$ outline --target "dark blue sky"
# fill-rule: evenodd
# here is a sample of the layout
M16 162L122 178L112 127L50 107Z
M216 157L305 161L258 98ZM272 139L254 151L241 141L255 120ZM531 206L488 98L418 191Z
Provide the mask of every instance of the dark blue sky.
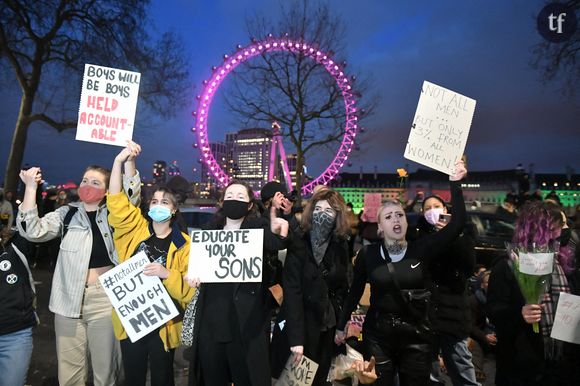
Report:
M345 58L348 62L347 72L368 74L381 98L375 114L364 124L368 129L361 139L361 150L345 171L372 170L375 164L380 172L394 173L395 169L409 163L412 171L418 166L402 157L423 80L428 80L477 100L477 106L466 150L471 170L511 169L518 164L535 163L537 172L564 172L567 164L580 173L579 147L580 143L580 97L566 99L558 90L558 84L542 84L539 72L530 66L532 59L531 48L542 39L535 29L535 19L544 1L431 1L333 0L332 7L345 20L347 33ZM267 0L206 1L178 0L155 0L152 13L158 31L173 30L181 34L186 44L193 84L189 106L171 120L164 122L137 122L134 138L143 145L143 155L137 163L145 176L150 177L153 160L177 160L185 177L193 178L192 168L197 166L198 155L190 145L196 140L190 130L193 123L191 112L195 106L195 95L201 91L201 82L209 76L211 66L221 63L222 54L233 52L236 44L249 44L244 19L259 11L275 20L279 10L278 2ZM86 164L97 163L109 166L120 148L74 141L74 130L59 134L53 130L39 125L31 128L25 158L26 163L42 166L49 181L78 180ZM18 90L4 92L0 109L0 169L4 170L18 107ZM223 140L223 133L241 128L226 110L219 90L209 117L210 140ZM322 169L322 164L310 162L310 172L317 175Z

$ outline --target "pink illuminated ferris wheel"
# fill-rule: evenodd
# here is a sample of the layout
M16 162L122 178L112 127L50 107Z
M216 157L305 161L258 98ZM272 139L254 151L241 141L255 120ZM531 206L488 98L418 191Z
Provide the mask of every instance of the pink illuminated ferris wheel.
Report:
M194 114L196 121L192 131L197 133L197 143L201 152L202 162L206 163L210 171L223 187L229 183L229 177L216 161L209 144L207 123L212 100L220 84L232 70L242 63L255 56L268 52L284 51L302 54L311 58L324 67L330 75L334 78L342 93L346 115L344 133L340 146L332 161L320 175L310 182L302 187L302 195L308 195L316 185L327 185L338 173L347 161L348 157L354 146L356 136L358 131L356 102L350 82L341 65L337 63L327 54L321 51L310 44L293 40L288 38L270 38L263 41L256 41L248 46L239 48L232 56L225 56L225 61L221 66L212 68L213 72L211 78L205 82L202 94L198 96L199 102L198 107Z

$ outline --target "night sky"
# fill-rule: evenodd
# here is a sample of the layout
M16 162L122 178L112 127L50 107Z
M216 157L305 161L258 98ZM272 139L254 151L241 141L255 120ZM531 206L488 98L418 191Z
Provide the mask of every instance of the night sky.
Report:
M375 0L336 0L329 3L346 24L347 35L345 55L348 73L367 74L373 81L373 89L381 98L375 114L363 123L368 129L361 138L361 150L352 161L353 165L342 171L358 172L361 166L369 173L377 165L379 172L393 173L408 163L413 171L419 166L404 159L403 154L423 80L427 80L477 100L477 106L466 150L470 170L514 169L519 162L526 166L534 162L536 171L564 173L567 165L580 172L579 144L580 92L575 98L562 96L557 82L543 85L539 72L530 66L533 59L531 48L543 38L536 32L536 16L544 5L544 1L421 1L407 2ZM184 176L192 180L199 156L191 145L196 141L190 129L194 123L191 114L196 105L195 95L201 92L202 81L210 76L210 67L221 63L223 54L234 52L236 44L250 43L244 19L260 12L275 20L279 12L278 2L267 0L219 0L213 1L153 0L152 17L157 31L173 30L180 33L186 43L185 55L189 58L192 85L191 100L183 111L169 121L137 122L133 138L143 146L143 154L137 162L145 178L151 178L152 162L159 159L169 162L177 160ZM40 124L30 128L24 163L42 166L46 180L56 183L79 179L85 166L94 162L110 168L114 155L122 148L74 141L75 129L60 134ZM19 105L19 89L3 89L0 110L0 167L3 174ZM224 140L224 133L242 128L225 108L219 90L210 114L210 140ZM316 175L323 170L322 161L310 160L309 172ZM13 73L3 73L0 80L7 81ZM109 63L94 63L105 66Z

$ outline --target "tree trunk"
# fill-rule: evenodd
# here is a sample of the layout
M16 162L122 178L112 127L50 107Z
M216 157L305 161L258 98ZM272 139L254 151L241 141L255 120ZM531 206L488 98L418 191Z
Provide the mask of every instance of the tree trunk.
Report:
M16 123L10 150L7 162L5 174L4 187L5 191L11 191L16 193L19 179L19 174L21 169L25 148L27 138L27 134L30 123L29 119L32 109L33 97L27 93L23 93L18 117Z

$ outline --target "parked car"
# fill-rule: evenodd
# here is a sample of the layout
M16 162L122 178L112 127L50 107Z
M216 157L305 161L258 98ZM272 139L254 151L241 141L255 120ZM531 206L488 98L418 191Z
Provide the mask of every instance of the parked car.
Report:
M473 237L475 246L476 258L476 262L490 268L500 259L505 257L505 243L511 241L515 228L514 223L501 216L494 213L481 211L467 211L466 229ZM408 239L413 239L417 232L417 222L423 213L407 213L408 224L409 223Z
M213 215L217 210L215 207L210 207L188 206L183 205L178 208L187 226L188 232L189 234L193 230L199 230L202 226L210 221Z

